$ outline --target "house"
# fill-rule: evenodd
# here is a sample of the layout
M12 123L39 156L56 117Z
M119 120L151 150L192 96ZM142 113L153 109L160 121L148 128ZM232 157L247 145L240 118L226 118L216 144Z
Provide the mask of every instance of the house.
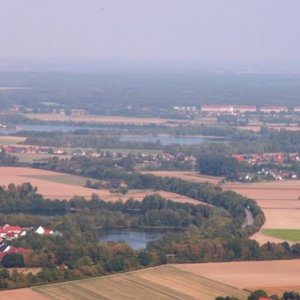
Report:
M108 185L111 188L117 188L115 189L122 188L127 188L128 186L125 180L119 179L114 179L110 181Z
M9 254L15 253L23 255L25 255L32 251L31 250L26 248L19 248L2 243L1 245L0 243L0 262L4 257L5 256Z
M8 224L6 224L2 227L0 227L0 238L3 239L7 239L9 240L14 239L19 237L21 232L24 231L20 226L12 226Z
M278 106L261 106L260 108L260 112L267 113L275 113L286 112L288 111L288 107L286 106L276 105Z
M256 111L257 110L255 105L229 105L223 104L225 105L203 105L201 106L201 110L202 112L219 113L229 113L233 114L240 113L251 113L249 112L255 113Z
M57 237L61 237L64 235L62 233L58 231L54 231L53 234L53 236Z
M54 234L53 230L45 228L41 226L39 226L33 229L34 233L41 235L45 235L47 236L52 235Z
M66 154L66 152L62 149L57 149L53 151L54 154L61 155Z
M8 250L4 252L0 252L0 261L5 257L3 256L7 256L6 255L14 253L23 255L23 256L29 253L30 251L31 253L31 249L23 248L19 248L11 246L9 246Z
M244 155L234 154L230 156L240 162L244 161L246 159L242 156Z

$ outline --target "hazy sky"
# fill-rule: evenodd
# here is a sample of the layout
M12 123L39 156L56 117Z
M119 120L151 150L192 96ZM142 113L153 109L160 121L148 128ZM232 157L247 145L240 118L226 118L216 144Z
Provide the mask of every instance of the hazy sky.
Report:
M61 59L146 62L159 61L201 62L210 61L255 61L300 62L300 0L160 0L0 0L0 58L51 59Z

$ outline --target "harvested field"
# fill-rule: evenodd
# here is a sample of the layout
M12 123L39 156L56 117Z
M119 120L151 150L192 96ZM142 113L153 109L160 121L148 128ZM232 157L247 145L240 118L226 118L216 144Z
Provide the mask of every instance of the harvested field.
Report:
M159 124L163 124L169 122L173 122L175 121L170 119L154 118L141 118L135 117L113 116L89 115L74 116L70 116L59 114L25 114L26 117L33 119L47 121L57 121L66 122L64 121L73 122L84 122L88 123L109 124L121 124L136 125ZM179 120L175 122L183 123Z
M44 300L50 299L41 294L36 292L29 288L24 288L26 289L18 289L14 290L2 291L0 293L0 300Z
M252 241L253 240L255 240L261 245L262 245L268 242L275 243L281 243L287 241L277 238L266 235L260 232L258 232L251 236ZM292 242L288 242L291 244L292 244Z
M181 270L194 273L194 274L199 275L239 288L253 291L259 288L265 289L267 286L271 291L274 287L274 290L279 288L284 289L288 287L291 289L299 290L300 286L300 260L279 260L275 261L261 261L241 262L219 263L191 264L173 265L173 266Z
M147 195L158 193L163 197L175 201L184 203L186 202L194 204L202 203L194 199L170 192L149 190L129 190L127 194L124 195L120 193L113 193L106 189L97 190L84 187L85 182L89 178L55 172L31 168L9 167L0 167L0 186L7 186L11 183L19 185L25 182L31 182L32 185L38 187L38 192L47 198L54 199L70 199L76 195L78 196L82 196L88 199L91 198L92 194L97 194L102 199L106 201L119 201L117 200L125 201L131 197L137 200L142 200ZM92 183L95 180L91 179Z
M264 288L258 287L252 290L260 290L262 289L268 293L268 295L276 294L277 295L281 296L287 291L293 291L299 293L300 293L300 285L298 286L294 286L276 287L262 287Z
M237 297L242 300L247 299L247 292L235 288L185 271L169 265L154 268L114 275L64 283L38 287L34 288L34 290L51 299L55 300L72 299L76 300L87 299L91 300L95 299L112 300L140 299L155 300L194 300L198 299L205 300L214 300L216 296L223 296L228 295Z
M95 183L99 181L91 178L89 178L80 176L65 174L57 174L53 172L55 174L51 175L30 175L24 176L24 178L35 179L39 179L56 183L70 184L71 185L78 186L82 187L85 186L87 180L89 180L93 183Z
M146 171L141 173L146 174L151 174L156 176L165 177L173 177L181 179L192 182L200 183L207 182L214 184L219 184L222 179L225 179L222 177L218 177L212 176L202 175L196 172L178 171Z
M254 199L263 210L266 218L266 221L262 229L300 229L300 200L297 199L300 195L300 180L287 180L285 181L280 181L264 182L244 184L242 183L228 183L224 185L224 189L232 190L250 198ZM258 242L277 241L283 241L275 237L264 236L262 232L253 236Z
M160 118L154 118L156 117L148 118L132 117L118 116L90 115L70 116L59 114L37 114L29 113L23 115L31 119L46 121L73 122L84 122L92 124L104 124L140 125L149 125L153 124L158 125L162 125L177 126L185 124L191 124L202 125L200 124L209 125L217 125L216 118L202 118L195 120L172 119Z

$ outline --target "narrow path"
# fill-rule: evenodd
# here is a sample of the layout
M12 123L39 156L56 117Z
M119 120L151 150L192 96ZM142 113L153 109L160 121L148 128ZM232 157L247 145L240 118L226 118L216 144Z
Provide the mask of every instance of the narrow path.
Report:
M243 226L242 224L242 228L246 228L244 227L249 226L253 225L254 221L254 217L252 213L249 209L245 208L246 217Z

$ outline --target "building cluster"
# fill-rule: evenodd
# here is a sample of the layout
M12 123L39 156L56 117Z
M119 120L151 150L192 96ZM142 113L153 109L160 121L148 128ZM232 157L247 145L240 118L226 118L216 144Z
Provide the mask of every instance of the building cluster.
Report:
M260 164L273 163L278 164L296 162L300 162L300 154L296 153L257 153L255 154L234 154L230 156L234 158L240 162L247 162L252 165L256 164Z
M0 241L6 240L10 240L18 238L26 235L27 233L27 231L21 227L19 226L14 226L7 224L6 224L2 227L0 227Z
M300 162L300 155L295 153L264 153L260 154L238 154L230 156L241 162L245 162L253 166L256 164L255 173L249 173L241 174L240 181L250 181L262 179L278 180L291 179L298 179L300 175L299 173L295 171L290 167L293 162Z
M39 226L31 228L23 228L17 225L13 226L9 224L6 224L2 227L0 227L0 240L1 242L5 240L7 241L22 237L27 235L28 232L31 231L36 234L48 236L51 235L57 236L62 234L60 232L51 230L52 229L44 228L43 226Z
M62 149L59 148L57 149L49 147L30 146L12 145L6 145L8 146L3 146L2 149L8 154L32 154L51 155L63 155L67 153Z
M296 114L300 112L300 106L289 107L285 105L265 105L261 106L257 105L246 105L224 104L204 104L198 107L196 106L173 106L173 111L179 116L187 116L185 117L192 116L196 117L199 116L210 116L231 115L254 114L264 114L268 115L271 114L280 115L278 114L294 113Z
M15 226L8 224L6 224L2 227L0 227L0 262L4 257L5 255L15 253L25 255L31 252L31 249L16 247L7 244L7 242L12 240L15 239L26 236L29 231L31 231L36 234L47 236L62 236L61 232L50 230L52 229L44 228L43 226L39 226L32 228L21 228L23 227L17 225Z
M16 253L16 254L20 254L24 256L25 255L31 252L31 249L18 247L15 247L11 245L9 245L5 243L0 243L0 261L2 261L2 260L6 255Z
M179 153L173 154L168 152L148 153L141 152L139 153L131 153L129 154L124 152L104 151L97 153L96 152L89 154L83 151L84 152L77 151L75 156L85 156L90 155L91 157L102 158L107 158L119 160L125 158L126 158L130 155L133 160L138 164L145 167L150 166L154 166L158 165L163 161L169 162L177 160L194 163L196 162L196 157L192 155L188 155L182 152L177 152Z

